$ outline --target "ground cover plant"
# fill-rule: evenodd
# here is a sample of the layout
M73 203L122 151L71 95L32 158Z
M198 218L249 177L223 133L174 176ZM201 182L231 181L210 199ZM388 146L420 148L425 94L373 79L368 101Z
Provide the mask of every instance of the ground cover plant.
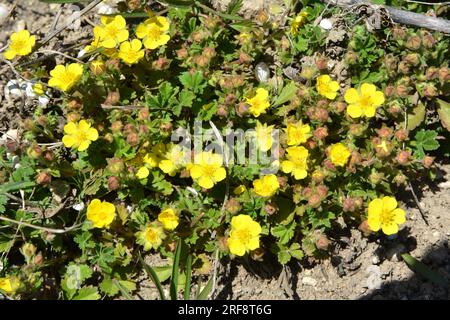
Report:
M114 14L96 15L89 42L47 59L41 50L48 40L44 35L35 35L26 30L12 33L2 53L5 67L13 69L17 78L7 84L8 93L32 110L15 137L8 133L2 136L0 167L0 292L8 298L48 298L69 299L134 298L137 278L145 272L159 290L160 298L208 298L215 289L217 265L224 256L247 263L273 254L281 265L329 258L333 232L344 225L375 237L394 237L408 217L396 194L418 176L435 179L434 157L448 157L448 131L450 127L449 38L442 33L390 23L378 26L359 20L359 12L346 12L318 1L288 2L289 14L280 18L274 6L260 11L250 19L238 15L242 1L231 1L225 12L213 10L209 4L198 1L126 1L119 2ZM143 261L147 255L161 255L171 263L156 268ZM424 12L426 7L412 5L417 12ZM409 5L397 0L391 5ZM435 13L445 15L445 8Z

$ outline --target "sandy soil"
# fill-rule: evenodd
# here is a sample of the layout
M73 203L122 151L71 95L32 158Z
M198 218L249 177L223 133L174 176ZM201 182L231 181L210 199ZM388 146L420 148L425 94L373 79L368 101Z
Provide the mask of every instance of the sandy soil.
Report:
M216 297L220 299L450 299L448 290L430 282L411 271L399 255L406 252L425 263L450 283L450 251L448 247L450 238L450 164L438 164L441 176L437 182L428 184L423 187L413 183L417 189L422 190L419 194L420 202L426 213L427 225L422 217L409 191L400 192L399 196L404 199L404 207L407 211L407 221L396 238L386 238L364 237L359 230L344 231L333 239L333 249L329 258L314 263L292 264L283 270L273 261L258 262L232 261L223 261L220 268L220 274ZM8 37L11 32L24 27L43 37L50 29L58 10L56 6L41 3L35 0L16 1L16 14L0 27L0 48L4 46ZM18 113L27 114L32 106L17 107L17 103L6 102L3 95L5 83L13 77L12 72L2 64L0 68L0 131L18 127ZM89 23L84 20L78 30L68 30L50 43L50 47L57 48L81 39L89 39ZM157 297L157 291L143 274L138 298L153 299ZM60 24L69 17L73 10L63 10L60 19ZM146 258L153 265L164 264L157 256Z

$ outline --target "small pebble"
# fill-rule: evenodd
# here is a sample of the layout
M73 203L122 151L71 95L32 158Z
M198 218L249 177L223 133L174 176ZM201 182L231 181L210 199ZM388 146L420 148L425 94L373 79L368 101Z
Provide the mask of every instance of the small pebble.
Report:
M305 285L314 286L312 287L316 286L317 282L314 278L310 277L303 277L302 279L302 283Z

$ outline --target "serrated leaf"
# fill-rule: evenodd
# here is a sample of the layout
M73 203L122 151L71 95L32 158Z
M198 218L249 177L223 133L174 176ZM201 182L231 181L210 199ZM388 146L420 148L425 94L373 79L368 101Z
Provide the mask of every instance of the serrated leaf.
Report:
M289 225L278 225L272 228L271 232L273 236L277 237L279 239L279 243L281 244L285 244L293 237L294 233L295 225L294 223L290 223Z
M99 286L100 290L106 294L110 297L112 297L118 294L119 293L119 289L115 284L111 278L105 278L100 284Z
M408 114L408 122L407 129L411 131L418 127L423 121L425 117L425 105L421 103L420 103L413 109L411 114Z
M435 150L439 148L439 143L436 139L437 135L437 132L432 130L422 130L418 132L417 132L415 136L415 139L414 144L416 148L416 154L421 161L425 155L425 151L430 151Z
M185 88L193 91L194 92L201 92L204 86L205 86L203 74L199 71L197 71L193 73L187 71L182 73L179 77L179 79L182 84Z
M287 85L284 86L276 100L273 105L275 107L285 103L289 101L295 96L297 89L296 85L294 81L290 81Z
M282 265L286 264L291 260L291 256L287 250L282 250L277 253L278 260Z
M92 286L88 286L86 287L81 288L73 299L74 300L99 300L101 297L98 292L98 288Z
M437 111L441 122L444 128L445 127L449 132L450 130L450 103L447 102L440 99L436 99L437 103L438 103L438 107Z

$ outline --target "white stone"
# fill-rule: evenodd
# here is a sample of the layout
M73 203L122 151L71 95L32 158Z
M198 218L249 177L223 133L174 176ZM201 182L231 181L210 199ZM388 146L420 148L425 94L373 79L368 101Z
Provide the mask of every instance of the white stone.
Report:
M306 277L308 276L302 278L302 284L306 285L313 286L313 287L317 285L317 280L313 279L315 278L310 277Z
M0 24L2 24L6 18L7 18L9 14L9 10L7 5L2 3L0 3Z
M322 19L319 24L320 27L325 30L331 30L333 26L331 21L328 19Z

